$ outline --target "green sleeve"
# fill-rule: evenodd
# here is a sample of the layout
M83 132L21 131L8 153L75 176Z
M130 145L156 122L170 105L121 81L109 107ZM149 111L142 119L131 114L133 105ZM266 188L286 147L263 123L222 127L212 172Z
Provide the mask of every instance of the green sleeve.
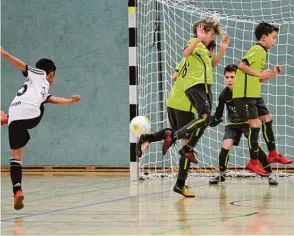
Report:
M262 49L258 49L253 47L247 52L245 56L242 60L242 61L246 62L248 66L252 66L251 65L256 63L260 64L263 60L266 60L266 54L264 50Z
M200 55L208 54L206 53L209 52L206 46L201 42L199 42L194 50L193 49L192 55L196 54L196 53ZM188 47L192 42L196 40L195 36L194 38L192 38L188 41L186 46Z

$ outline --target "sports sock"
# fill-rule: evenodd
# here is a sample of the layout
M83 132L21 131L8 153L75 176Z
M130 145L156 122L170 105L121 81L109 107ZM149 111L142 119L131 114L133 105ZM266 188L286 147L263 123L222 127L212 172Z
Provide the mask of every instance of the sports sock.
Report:
M225 172L227 170L227 166L229 159L230 150L224 149L222 146L221 152L219 154L219 168L220 172Z
M259 154L259 150L258 139L260 128L254 128L250 127L249 132L248 139L248 143L250 154L250 159L253 160L257 160Z
M270 163L268 163L266 154L262 148L261 147L260 145L259 148L259 158L258 156L259 161L263 167L268 173L272 173L272 169L271 168Z
M10 159L10 175L13 187L13 191L14 195L18 190L21 190L22 174L22 161L13 159Z
M263 136L267 146L269 152L275 151L276 147L275 144L275 140L273 131L272 126L272 121L268 121L270 122L264 122L262 125ZM272 153L275 154L277 153Z
M179 164L179 169L178 176L176 184L180 186L178 187L183 187L185 184L186 178L187 180L188 173L190 166L191 162L186 158L184 157L180 157Z

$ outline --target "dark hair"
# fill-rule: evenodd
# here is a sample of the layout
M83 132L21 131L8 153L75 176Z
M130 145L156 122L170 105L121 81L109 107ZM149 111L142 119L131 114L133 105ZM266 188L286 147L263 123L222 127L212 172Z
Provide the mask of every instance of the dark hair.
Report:
M207 45L207 49L210 50L212 49L213 51L215 49L216 45L215 41L213 40Z
M226 72L235 72L235 74L238 68L236 65L232 64L228 65L227 65L224 70L224 76Z
M37 62L35 66L37 68L45 71L47 75L51 72L55 72L56 71L56 67L53 61L49 59L44 58L37 61Z
M268 36L270 34L275 31L278 32L279 32L279 28L278 27L265 22L261 22L255 29L255 35L258 42L262 37L264 35Z

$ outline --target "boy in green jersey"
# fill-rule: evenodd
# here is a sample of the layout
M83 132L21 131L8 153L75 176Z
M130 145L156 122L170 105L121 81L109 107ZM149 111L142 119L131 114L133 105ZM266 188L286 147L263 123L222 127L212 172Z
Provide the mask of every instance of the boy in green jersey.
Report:
M293 161L276 152L275 140L272 125L272 116L267 109L263 99L261 96L261 83L274 77L280 74L281 70L281 66L275 66L274 70L266 69L265 68L268 52L276 43L277 34L279 30L277 27L268 23L262 22L255 28L255 35L257 40L257 44L250 48L241 62L237 71L236 76L235 85L233 91L233 97L236 110L241 117L248 120L250 128L249 131L248 142L250 153L250 161L246 167L250 170L260 175L264 176L268 173L261 167L258 157L259 152L258 139L261 123L262 122L263 135L269 152L268 159L267 157L269 163L274 163L289 164Z
M179 152L181 156L190 160L192 159L196 159L194 155L194 147L203 134L210 121L210 117L212 104L212 99L211 86L213 83L213 78L212 67L216 66L224 54L229 44L229 37L225 36L220 43L220 50L217 55L213 58L210 57L210 53L206 46L213 40L215 35L220 35L221 30L218 21L211 19L202 19L194 24L193 29L195 36L189 40L183 54L186 59L185 63L179 73L179 77L178 79L183 81L184 91L192 105L197 111L198 117L185 126L175 132L168 131L164 139L163 150L163 154L166 154L168 150L177 139L181 139L189 134L190 138L197 135L198 139L190 139L189 141ZM178 189L181 189L183 182L177 182Z
M142 134L139 139L137 143L136 148L137 156L140 157L142 156L145 150L149 145L151 143L155 142L162 141L167 133L181 128L190 122L195 118L195 109L191 107L191 103L185 94L180 80L178 80L178 74L182 67L185 61L184 57L176 67L172 77L175 82L170 92L167 103L167 110L169 123L171 128L166 128L150 134ZM185 182L187 178L190 167L190 163L197 160L189 160L185 158L180 158L179 163L179 169L178 178ZM188 187L184 185L183 194L187 197L194 197L195 195L189 191ZM188 143L190 137L184 137L181 140L183 146ZM195 135L194 139L197 138Z
M186 58L183 58L180 63L176 66L175 71L172 76L172 78L175 82L170 92L167 103L167 107L168 117L171 128L163 129L151 134L142 134L136 146L137 154L138 157L141 157L146 149L150 143L155 142L162 141L166 135L175 130L180 129L195 119L196 110L192 105L185 93L185 86L184 80L182 80L181 74L184 68L184 64L186 63ZM190 167L191 162L197 163L197 159L193 156L189 157L185 157L181 156L179 160L179 170L177 178L177 182L182 182L181 194L187 197L195 197L194 193L190 192L187 186L185 186L185 182L187 178ZM200 137L198 132L198 134L185 136L181 139L182 145L186 145L190 141L197 142ZM214 41L213 41L208 44L207 48L209 51L211 58L216 45ZM174 188L174 191L179 192L175 190L177 188Z

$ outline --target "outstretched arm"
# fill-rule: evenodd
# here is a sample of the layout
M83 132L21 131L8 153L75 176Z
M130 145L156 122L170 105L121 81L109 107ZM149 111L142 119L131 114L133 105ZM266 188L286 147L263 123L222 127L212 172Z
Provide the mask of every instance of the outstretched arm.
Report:
M222 93L219 97L219 99L215 114L212 116L212 120L210 124L210 127L214 127L221 123L224 120L220 118L222 118L225 104L225 101L223 97L223 95Z
M72 98L68 98L52 96L49 98L47 102L49 103L61 105L66 105L75 104L79 103L80 99L80 95L73 95Z
M19 59L15 57L9 53L2 47L1 48L1 57L5 58L12 66L21 71L24 72L26 71L26 64L22 61Z
M200 25L197 26L197 36L196 40L193 41L189 46L184 49L183 56L186 57L190 56L193 52L194 50L197 46L202 40L203 38L204 40L205 35L206 35L204 30L204 26L200 24Z
M230 39L228 35L226 35L222 40L220 44L220 50L217 55L213 58L211 62L212 66L213 67L217 66L217 65L225 53L225 52L227 49L229 45L230 41Z

